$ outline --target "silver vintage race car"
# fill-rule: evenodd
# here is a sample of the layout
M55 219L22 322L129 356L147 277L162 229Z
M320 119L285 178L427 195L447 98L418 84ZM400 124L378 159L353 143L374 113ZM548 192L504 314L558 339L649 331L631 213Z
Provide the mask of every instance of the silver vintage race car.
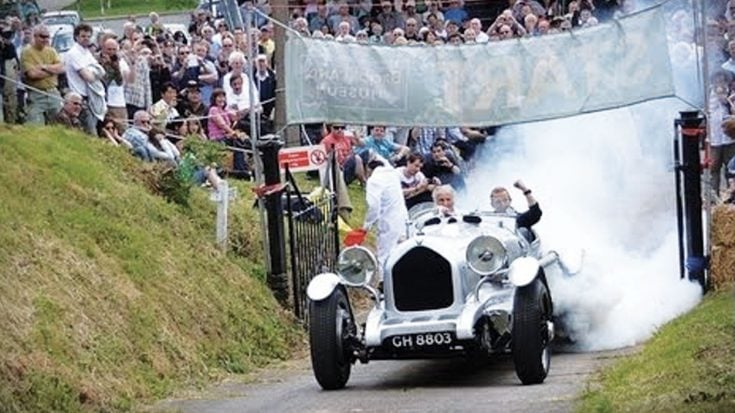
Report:
M345 387L355 360L366 364L369 360L443 358L448 356L471 357L510 352L520 381L524 384L542 383L548 374L550 363L550 344L554 336L553 303L546 277L546 268L560 260L555 251L543 255L537 233L526 228L516 229L515 217L488 212L459 216L437 216L431 209L411 214L412 223L407 239L394 248L385 264L383 292L372 287L371 282L378 270L376 258L370 250L361 246L348 247L339 254L336 273L320 273L310 282L307 291L310 301L310 340L312 367L318 383L326 390ZM358 325L347 292L348 287L368 290L374 302L364 325Z

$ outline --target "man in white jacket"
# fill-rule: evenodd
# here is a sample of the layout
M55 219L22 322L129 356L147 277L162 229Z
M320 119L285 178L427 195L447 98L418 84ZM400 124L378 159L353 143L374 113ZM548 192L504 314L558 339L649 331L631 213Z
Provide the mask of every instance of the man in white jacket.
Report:
M379 273L380 281L382 281L382 269L392 248L397 245L406 231L406 222L408 218L408 213L406 208L401 185L399 172L390 166L382 160L376 159L368 163L368 167L371 172L366 185L367 212L363 228L366 232L377 221L378 235L377 256L380 269Z

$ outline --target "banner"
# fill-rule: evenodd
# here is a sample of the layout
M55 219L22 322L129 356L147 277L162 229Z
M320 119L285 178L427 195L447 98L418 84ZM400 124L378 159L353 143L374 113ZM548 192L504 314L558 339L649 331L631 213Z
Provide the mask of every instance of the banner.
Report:
M576 31L544 36L480 44L431 46L421 45L397 46L359 44L290 36L286 44L286 94L287 120L289 124L324 122L402 126L488 126L549 119L623 106L652 99L673 96L674 89L666 35L666 27L661 6L619 20Z

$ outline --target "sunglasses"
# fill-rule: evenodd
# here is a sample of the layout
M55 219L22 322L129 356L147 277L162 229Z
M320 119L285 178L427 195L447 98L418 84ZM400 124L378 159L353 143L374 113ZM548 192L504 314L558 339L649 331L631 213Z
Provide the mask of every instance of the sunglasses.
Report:
M80 102L76 102L73 101L69 102L69 103L75 106L80 106L83 104Z
M46 39L50 38L50 35L48 34L38 34L37 36L43 39Z
M140 123L143 124L149 124L152 122L149 120L141 120Z

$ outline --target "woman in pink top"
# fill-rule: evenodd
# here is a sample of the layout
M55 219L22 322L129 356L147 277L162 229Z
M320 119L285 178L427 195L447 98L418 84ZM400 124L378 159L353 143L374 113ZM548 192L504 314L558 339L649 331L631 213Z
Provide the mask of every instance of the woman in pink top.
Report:
M211 105L208 114L209 118L208 125L208 136L210 140L217 141L221 141L235 136L236 132L233 128L233 114L226 109L226 96L223 89L218 88L214 90L211 96Z

